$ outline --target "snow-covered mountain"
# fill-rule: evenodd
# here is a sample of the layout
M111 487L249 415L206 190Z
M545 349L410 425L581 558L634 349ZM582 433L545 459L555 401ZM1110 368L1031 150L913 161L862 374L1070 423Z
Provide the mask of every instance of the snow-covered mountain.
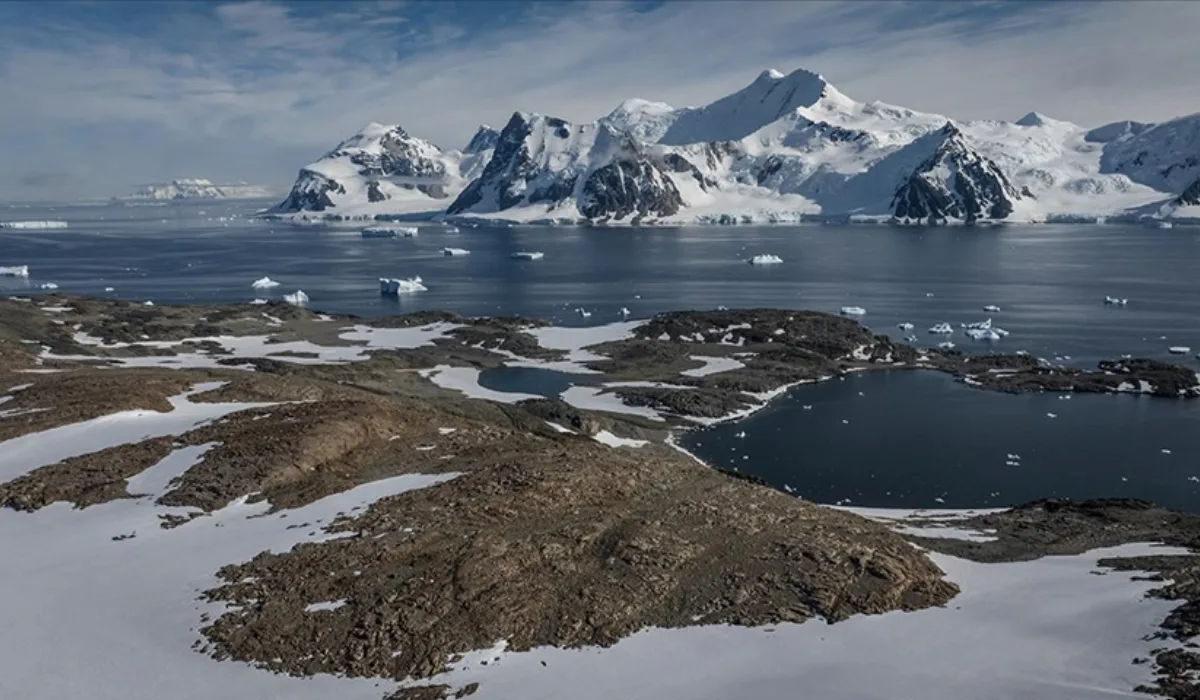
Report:
M369 216L378 214L441 211L491 159L490 141L494 140L495 131L483 126L465 151L444 151L435 145L409 134L400 126L371 123L358 133L342 142L315 162L302 168L296 181L286 199L273 209L273 214L336 211L338 215Z
M143 185L131 194L112 198L113 203L194 199L246 199L270 197L275 193L264 187L243 183L217 185L206 179L177 179L169 182Z
M483 126L463 151L443 151L396 128L373 125L303 171L283 210L394 213L427 209L448 215L525 222L733 222L866 219L917 222L1056 221L1174 215L1200 176L1200 113L1155 125L1126 121L1089 129L1032 112L1014 121L962 121L878 102L861 103L839 91L818 74L800 69L789 74L766 70L743 89L704 106L678 108L659 102L629 98L596 122L574 124L552 116L516 112L501 132ZM373 168L360 165L355 148L373 154Z

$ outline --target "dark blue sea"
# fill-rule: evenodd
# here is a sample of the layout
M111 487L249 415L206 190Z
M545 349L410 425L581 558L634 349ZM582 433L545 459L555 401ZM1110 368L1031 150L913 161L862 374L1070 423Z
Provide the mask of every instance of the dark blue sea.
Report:
M422 223L417 238L362 239L360 226L302 227L250 218L270 202L209 202L143 206L75 206L0 208L0 220L66 220L66 230L0 230L0 266L29 265L30 279L0 278L0 293L40 293L40 284L55 283L61 291L167 303L234 302L304 290L317 310L375 316L425 309L447 309L470 315L516 314L549 319L565 326L615 322L623 306L639 317L674 309L779 307L837 312L842 306L861 306L872 329L901 338L897 323L912 322L921 346L944 340L924 331L938 322L960 323L990 318L1012 334L995 344L953 337L965 351L1019 350L1083 367L1124 353L1200 366L1200 229L1084 225L909 229L880 226L761 226L630 229L621 228L451 227ZM1121 396L1007 396L978 391L933 374L890 372L802 388L747 420L696 432L683 439L688 448L712 463L752 473L813 500L868 506L933 507L999 506L1048 496L1139 496L1200 512L1200 445L1200 403ZM390 299L378 295L378 277L421 277L429 291ZM558 385L553 378L514 374L489 381L535 392ZM784 258L779 266L750 266L744 259L767 252ZM283 284L267 294L251 289L251 282L267 275ZM541 261L513 261L512 252L541 250ZM444 257L442 247L468 248L469 256ZM1167 354L1168 346L1191 346L1193 352L1181 357ZM1105 295L1130 299L1127 306L1104 305Z

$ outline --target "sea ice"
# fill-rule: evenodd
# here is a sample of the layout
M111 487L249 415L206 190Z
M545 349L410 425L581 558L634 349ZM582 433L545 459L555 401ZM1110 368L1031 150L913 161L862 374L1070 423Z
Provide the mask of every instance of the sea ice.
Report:
M940 343L939 342L938 347L942 349L951 349L955 348L955 344L949 340L944 342Z
M848 306L840 308L841 314L849 316L861 316L866 314L866 310L864 308L856 306Z
M544 253L537 251L520 251L512 253L511 258L521 260L539 260L544 257Z
M1191 352L1191 348L1186 346L1173 346L1168 348L1168 352L1172 354L1187 354Z
M1118 305L1122 306L1127 305L1129 299L1125 298L1118 298L1107 296L1105 298L1105 305Z
M285 302L298 306L305 306L309 301L308 295L301 290L297 290L294 294L285 294L283 298Z
M48 283L43 283L39 285L40 288L46 290L53 290L58 289L58 284L51 282L46 282Z
M763 254L759 255L756 255L749 259L747 262L753 265L779 264L783 262L782 258L776 255L770 254Z
M978 330L990 330L992 327L992 320L990 318L984 321L963 324L963 327L967 329Z
M421 292L429 290L423 284L421 277L415 276L416 277L406 279L390 278L379 278L380 292L383 295L394 296L402 294Z
M10 221L8 222L0 222L0 229L59 229L68 228L68 222L64 221Z
M937 334L947 335L955 333L949 323L940 323L930 328L928 332L932 334Z
M899 329L903 331L911 331L916 327L911 323L905 322L898 325Z
M361 236L364 238L393 238L400 236L409 238L418 236L418 229L413 227L372 226L361 230Z
M984 312L995 313L999 313L1001 310L999 306L993 305L987 305L983 307Z
M268 289L280 286L279 282L275 281L268 277L265 276L255 281L251 285L253 289Z
M965 334L973 339L977 340L996 341L1001 339L1001 334L993 329L988 329L970 328L965 331Z
M444 256L460 256L469 255L470 251L466 249L460 248L448 247L444 247L442 250Z

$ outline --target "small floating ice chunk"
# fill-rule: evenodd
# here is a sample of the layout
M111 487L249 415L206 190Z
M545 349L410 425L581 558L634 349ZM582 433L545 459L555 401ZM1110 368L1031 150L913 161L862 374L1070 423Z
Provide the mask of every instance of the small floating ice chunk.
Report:
M1105 305L1117 305L1122 306L1127 305L1129 299L1125 298L1118 298L1109 296L1105 296Z
M965 329L982 330L988 330L992 328L992 319L990 318L984 321L967 323L962 325Z
M866 314L866 310L864 308L857 306L845 306L840 309L842 315L851 316L862 316Z
M309 300L309 296L301 290L297 290L294 294L285 294L283 298L285 302L298 306L303 306L308 304Z
M914 324L907 322L898 324L898 328L903 331L911 331L915 328Z
M6 222L0 222L0 229L61 229L68 228L68 222L64 221L8 221Z
M996 341L1001 339L1002 335L995 329L982 329L972 328L965 331L966 335L976 340Z
M104 290L106 292L113 292L116 290L112 287L105 287Z
M1015 461L1019 461L1021 458L1019 454L1014 454L1010 453L1006 455L1007 459Z
M954 343L950 341L944 341L946 342L938 343L938 347L942 349L953 349L956 347Z
M521 260L539 260L544 257L544 253L539 251L519 251L511 254L511 258Z
M442 250L444 256L462 256L469 255L470 251L462 248L448 247L444 247Z
M1161 451L1162 454L1170 455L1172 450L1165 448L1164 447Z
M622 307L619 312L622 317L628 317L631 313L631 312L628 308L624 307Z
M1059 416L1055 413L1049 412L1045 415L1049 418L1053 419L1058 417Z
M253 289L268 289L280 286L281 283L273 280L267 276L265 276L255 281L251 285Z
M949 335L955 333L949 323L939 323L929 329L928 333L935 334Z
M46 282L48 283L43 283L39 285L40 288L46 290L54 290L59 288L57 284L52 282Z
M591 312L586 310L581 307L575 309L575 312L583 318L589 318L592 314Z
M253 305L264 305L270 302L266 299L257 298L249 302Z
M29 269L27 265L18 266L0 267L0 277L14 277L29 278Z
M410 238L418 236L418 229L413 227L379 226L371 226L361 230L361 234L363 238L393 238L400 236Z
M1191 352L1191 348L1187 346L1172 346L1168 348L1168 353L1178 355L1187 354Z
M983 311L991 313L998 313L1002 310L999 306L993 305L987 305L983 307Z
M402 294L421 292L429 290L423 284L422 277L417 276L407 279L389 278L379 278L380 292L383 295L394 296Z
M782 258L773 254L760 254L752 257L746 261L750 264L755 265L760 265L779 264L783 262Z

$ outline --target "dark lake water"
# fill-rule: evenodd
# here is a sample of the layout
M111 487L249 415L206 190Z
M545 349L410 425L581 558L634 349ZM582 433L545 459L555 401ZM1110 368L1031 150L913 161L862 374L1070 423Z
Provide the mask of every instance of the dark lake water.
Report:
M371 316L425 309L448 309L471 315L517 314L550 319L562 325L595 325L619 320L622 306L636 318L671 309L768 306L831 311L852 305L866 308L865 324L899 338L898 323L913 322L920 346L943 340L924 331L938 322L961 323L990 317L1012 335L994 344L953 336L965 351L1019 350L1084 366L1125 353L1200 365L1194 356L1169 357L1167 347L1180 344L1200 353L1200 229L1106 226L898 229L882 226L699 227L666 229L451 228L422 224L417 239L362 239L356 226L314 229L245 218L269 202L171 204L163 207L0 208L0 220L66 219L68 230L0 230L0 266L30 265L31 279L0 278L0 293L35 293L47 281L68 292L167 302L235 302L305 290L314 309ZM999 504L1052 495L1143 495L1200 511L1188 464L1200 465L1197 407L1179 402L1126 397L1009 397L970 390L937 376L893 372L805 388L747 421L694 434L695 450L713 461L788 484L810 499L871 505L922 506ZM492 389L554 394L566 379L532 373L486 377ZM377 278L422 276L428 292L388 299L379 297ZM784 264L755 267L743 260L763 252L780 255ZM284 285L264 294L249 285L264 275ZM519 250L542 250L542 261L517 261L509 256ZM470 249L469 257L443 257L446 246ZM1126 307L1105 306L1105 295L1130 299ZM1021 453L1021 467L1005 466L1007 453Z

